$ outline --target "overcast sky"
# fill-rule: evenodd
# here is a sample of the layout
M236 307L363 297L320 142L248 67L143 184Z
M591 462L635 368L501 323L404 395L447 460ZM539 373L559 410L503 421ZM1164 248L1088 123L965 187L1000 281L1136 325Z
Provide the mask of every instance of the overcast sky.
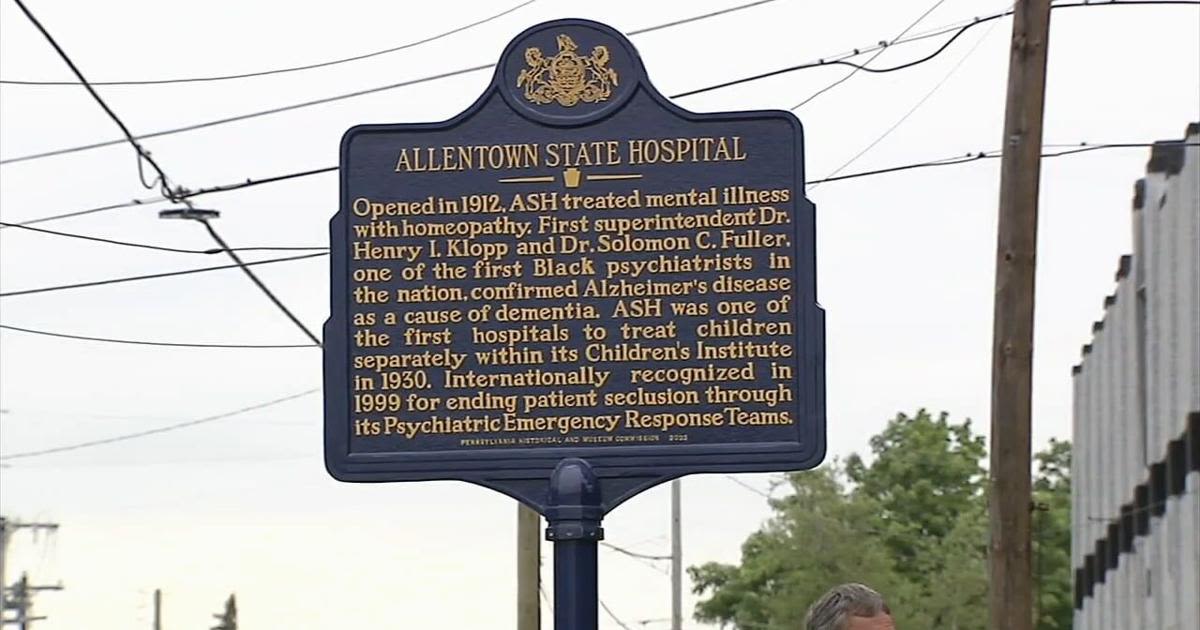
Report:
M26 569L38 583L63 581L67 590L39 595L40 630L149 628L151 591L163 588L167 629L207 628L226 595L236 591L245 628L513 628L515 502L463 483L349 485L328 479L322 459L320 393L266 409L161 435L11 462L0 473L0 508L7 517L55 520L63 527L52 542L18 533L10 547L9 580ZM860 451L895 413L925 407L988 425L993 263L999 162L989 161L829 183L809 193L818 208L819 298L827 313L829 455ZM350 56L417 40L496 14L510 3L290 2L264 0L27 2L92 81L248 72ZM320 352L313 349L209 350L95 344L0 332L0 454L18 453L147 429L246 407L320 386ZM1054 12L1045 134L1047 143L1140 142L1181 137L1187 123L1200 118L1200 24L1196 7L1097 7ZM807 177L823 177L872 142L941 84L904 123L845 171L856 172L1000 147L1010 19L971 29L936 60L899 73L857 75L797 111L807 130ZM1034 394L1035 446L1070 433L1070 371L1110 290L1119 255L1130 251L1130 197L1149 150L1097 151L1045 162L1042 181ZM562 17L592 17L626 32L734 5L731 0L587 3L540 0L487 24L417 48L331 68L226 82L99 88L135 133L146 133L494 62L511 37L534 23ZM743 11L634 37L652 81L669 94L841 53L893 37L931 6L932 0L776 1ZM357 123L442 121L473 102L492 75L482 71L320 106L149 140L145 143L175 182L194 188L335 165L340 134ZM0 299L0 323L74 334L184 342L304 343L304 337L237 271ZM132 149L123 145L0 167L0 217L11 222L144 197ZM0 281L5 291L224 263L221 258L131 249L6 229L0 232ZM200 198L223 213L218 226L233 246L325 245L338 184L331 174ZM115 138L119 131L80 87L4 86L0 95L0 159ZM689 478L684 483L685 562L736 561L743 539L769 515L764 498L724 475ZM625 623L669 616L668 567L601 551L601 597ZM124 209L44 224L47 228L185 248L212 247L200 225L158 220L156 207ZM788 74L677 101L695 112L791 107L848 71L829 68ZM71 80L68 70L11 2L0 2L0 78ZM667 492L661 487L627 502L605 520L609 541L653 555L669 550ZM327 318L327 259L318 259L259 267L260 276L315 330ZM946 0L912 31L918 32L1005 9L1001 1ZM939 38L888 50L874 65L891 65L921 56L938 46ZM765 492L771 475L739 475L736 480Z

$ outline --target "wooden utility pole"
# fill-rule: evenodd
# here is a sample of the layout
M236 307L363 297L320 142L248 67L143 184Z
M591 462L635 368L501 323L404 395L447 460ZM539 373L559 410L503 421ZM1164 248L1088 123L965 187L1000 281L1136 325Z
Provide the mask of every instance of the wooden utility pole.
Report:
M20 579L13 588L15 602L10 603L10 607L16 607L17 616L14 622L19 630L32 630L34 621L40 621L48 618L44 615L32 615L33 595L41 591L53 591L62 590L62 585L44 586L30 586L27 574L23 573ZM0 626L5 625L1 621Z
M17 616L16 620L19 630L28 630L31 623L30 617L31 597L27 574L23 573L14 590L15 594L14 599L17 600Z
M7 548L13 534L23 529L28 529L35 532L42 531L57 531L59 525L55 523L23 522L9 519L0 515L0 628L4 625L4 611L11 607L7 599L6 592L9 588L6 573L6 562ZM42 588L39 590L58 590L54 589Z
M995 630L1033 630L1033 594L1031 551L1031 393L1038 202L1050 10L1050 0L1017 0L1014 7L1001 171L994 305L990 479L990 629Z
M518 504L517 533L517 630L540 630L540 604L539 600L540 578L540 535L541 517L537 512L522 504Z
M153 596L153 630L162 630L161 615L162 594L160 589L155 589Z

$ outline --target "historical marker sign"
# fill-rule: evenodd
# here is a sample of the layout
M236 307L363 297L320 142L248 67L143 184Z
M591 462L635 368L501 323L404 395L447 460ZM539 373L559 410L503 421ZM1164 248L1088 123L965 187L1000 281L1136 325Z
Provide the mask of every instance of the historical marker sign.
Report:
M325 327L326 462L332 476L349 482L457 479L488 485L544 509L550 473L563 458L584 458L598 477L604 512L648 485L693 472L775 471L813 468L825 451L823 311L816 305L814 209L803 194L803 136L797 118L779 110L696 115L671 104L649 82L635 50L622 35L596 22L566 20L537 25L518 36L503 53L490 86L469 110L443 123L364 125L350 129L341 141L341 208L331 223L331 316Z

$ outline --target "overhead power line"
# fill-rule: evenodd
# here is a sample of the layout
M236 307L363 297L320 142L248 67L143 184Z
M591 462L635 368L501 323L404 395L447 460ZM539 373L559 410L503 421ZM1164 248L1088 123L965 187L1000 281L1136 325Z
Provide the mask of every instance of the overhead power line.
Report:
M624 630L632 630L629 625L628 625L613 612L603 599L598 599L598 603L608 616L619 626Z
M850 166L887 138L927 102L935 94L939 91L962 66L979 48L999 23L998 21L994 21L985 32L975 43L950 69L941 79L904 114L882 133L853 156L828 174L825 178L834 177ZM816 188L820 184L813 184L810 190Z
M928 38L933 35L919 35L912 38L899 40L864 49L858 49L840 59L826 59L790 66L672 95L671 98L681 98L726 88L798 71L821 67L844 66L868 73L883 74L907 69L928 62L942 53L963 34L977 25L1006 17L1012 14L1012 9L979 18L954 29L934 32L934 35L953 31L953 35L931 53L911 61L885 68L873 68L845 60L858 55ZM1111 6L1158 5L1200 5L1200 0L1109 0L1101 2L1086 2L1065 3L1052 5L1052 9ZM791 109L798 108L803 102Z
M795 106L791 107L789 111L794 111L852 78L856 74L884 53L889 47L894 45L903 37L945 2L945 0L937 0L933 5L919 16L903 30L878 50L860 66L854 67L850 72L814 93Z
M333 96L306 101L255 112L143 134L135 138L142 140L192 131L328 103L339 101L477 72L494 68L496 64L488 63L381 86ZM634 36L687 24L766 4L776 0L759 0L716 11L630 31L628 36ZM106 141L12 158L0 159L0 165L50 157L110 146L122 143L122 139Z
M1170 505L1173 500L1179 500L1181 497L1191 495L1200 495L1200 491L1192 490L1186 490L1180 494L1174 494L1163 500L1150 502L1143 506L1133 508L1115 517L1104 517L1089 515L1086 518L1086 522L1082 522L1074 527L1073 530L1087 529L1091 523L1110 524L1119 524L1126 518L1135 517L1145 512L1151 512ZM1048 509L1043 506L1041 509Z
M605 547L616 552L635 558L654 561L662 561L671 560L673 556L667 555L658 555L646 554L632 551L605 541L601 541L600 544Z
M0 454L0 461L6 461L77 450L90 447L114 443L168 432L212 422L277 405L315 393L320 389L310 389L298 393L256 404L231 411L146 430L123 434L107 438L86 441L37 450L6 454Z
M11 223L0 221L0 227L11 227L44 234L116 245L137 248L177 253L213 255L230 251L223 248L193 249L172 247L126 241L32 227L22 224ZM231 251L324 251L330 248L323 246L316 247L296 246L255 246L235 248Z
M671 95L670 98L682 98L807 69L837 66L846 66L870 73L890 73L925 63L940 54L959 36L975 25L1008 16L1012 10L979 18L958 27L858 49L834 59L822 59L720 83ZM134 138L142 140L188 132L339 101L462 75L493 68L495 64L483 64L362 90L290 104L273 108L142 134ZM893 67L877 69L846 61L850 58L888 47L909 43L954 31L953 36L931 55ZM1149 5L1200 5L1200 0L1110 0L1102 2L1078 2L1053 5L1053 9L1084 7ZM124 138L30 154L12 158L0 159L0 165L46 158L121 144ZM665 24L629 32L631 36L644 32L665 28ZM677 21L681 24L713 16L713 13ZM736 10L759 4L753 3L724 11Z
M215 193L227 192L295 179L321 174L330 173L338 171L338 166L331 166L264 178L256 180L248 179L242 182L199 189L199 190L186 192L183 196L189 199L200 196Z
M824 178L805 181L805 185L811 185L877 175L892 172L935 166L943 166L963 163L991 157L999 154L999 150L994 150L955 156L940 159L854 173L843 176L828 176ZM210 187L184 193L183 197L190 198L208 194L226 192L338 171L337 165L324 168L314 169L254 180L250 179L233 184ZM133 207L164 200L160 198L107 205L91 209L37 218L10 224L0 224L0 229L23 226L111 210ZM1080 143L1073 145L1057 145L1085 148L1089 151L1100 149L1122 149L1154 146L1155 143L1105 143L1101 144ZM1043 157L1059 157L1055 154L1043 154ZM1056 145L1047 145L1048 148Z
M176 196L188 200L210 194L228 192L317 175L336 172L338 166L329 167L296 172L254 180L250 179L240 182L181 192ZM83 210L63 213L35 218L9 224L0 225L0 230L12 227L20 227L114 210L142 206L148 206L169 200L163 196L149 198L137 199L122 203L111 204Z
M13 224L12 227L21 226L25 226L39 223L71 218L118 209L120 209L152 204L166 201L166 197L158 196L158 197L142 199L136 199L126 202L106 205L88 209L40 217ZM0 226L1 229L11 226Z
M121 130L138 155L139 179L142 175L141 159L150 164L157 174L157 182L164 197L173 202L183 202L191 213L194 209L190 201L172 190L170 179L159 165L139 143L123 122L90 84L79 69L54 38L28 9L22 0L14 0L23 13L48 42L97 103ZM254 273L219 235L203 214L199 214L199 220L210 235L243 272L268 298L287 317L316 345L321 345L318 337L310 331ZM146 184L143 177L142 182L148 189L153 184Z
M376 57L413 48L457 34L499 19L533 3L538 0L527 0L501 12L456 28L412 42L368 53L309 64L284 67L268 70L231 74L155 79L133 79L90 82L95 86L139 86L205 82L217 82L298 72L344 64ZM666 23L631 31L630 35L646 33L681 25L730 13L773 2L777 0L757 0L752 2ZM0 84L39 86L70 86L81 85L76 81L16 80L0 79Z
M339 167L333 166L324 168L314 169L258 179L247 179L241 182L215 186L177 193L178 198L189 200L208 194L228 192L322 174L336 172ZM168 201L164 196L150 198L136 199L127 202L36 218L14 223L10 225L0 225L0 229L30 225L113 210L148 205Z
M33 334L88 341L131 344L152 346L225 348L277 348L312 347L307 345L301 346L261 344L211 344L166 342L92 337L25 328L0 324L2 328ZM813 184L886 174L916 169L955 165L990 159L997 159L1002 155L1000 150L982 152L855 173L843 176L835 176L807 182ZM1157 143L1129 143L1091 144L1081 143L1077 145L1046 145L1047 148L1061 148L1062 150L1041 153L1043 158L1052 158L1110 149L1144 148L1153 146ZM83 286L94 286L111 283L202 272L210 270L232 268L235 264L221 267L209 268L107 281L102 281L64 287L53 287L33 291L58 290ZM732 481L766 498L770 495L745 483L733 476L726 476ZM294 260L324 255L320 253L288 258L256 262L247 264L261 264ZM1191 143L1180 141L1172 144L1183 146L1200 146L1200 143ZM67 234L45 231L52 234ZM3 298L9 294L0 294Z
M755 487L730 474L726 474L725 477L729 480L747 490L761 497L769 500L773 498L769 492L766 492Z
M35 16L31 13L22 0L14 0L20 10L49 43L87 91L108 116L119 128L125 137L118 142L128 142L135 150L138 156L138 166L140 172L142 159L149 164L156 172L164 194L168 199L172 196L166 176L161 168L145 149L138 142L128 128L83 76L81 72L71 59Z
M321 346L321 341L265 284L255 273L249 269L249 264L244 262L235 249L230 247L227 242L223 239L208 220L201 220L200 222L225 253L234 261L236 265L290 321L308 337L315 346Z
M395 89L471 73L492 68L492 64L485 64L391 84L328 97L311 100L254 112L142 134L136 139L143 140L193 131L314 106L349 99ZM63 155L121 144L124 140L110 140L0 160L0 165L8 164Z
M186 275L213 271L294 261L329 255L325 252L294 256L231 264L176 271L115 278L103 280L14 291L0 293L0 298L51 292L98 286L153 279Z
M634 36L666 29L727 14L762 5L775 1L776 0L758 0L752 2L722 9L711 12L656 25L637 29L628 32L627 36Z
M947 167L982 160L998 160L1002 154L1001 148L989 151L981 151L976 154L968 154L957 157L949 157L927 162L918 162L895 167L881 168L827 178L806 181L805 184L825 184L830 181L840 181L849 179L868 178L875 175L881 175L889 173L898 173L902 170L911 170L920 168ZM1157 143L1123 143L1121 144L1093 144L1079 145L1078 148L1061 151L1055 151L1043 152L1042 157L1047 158L1081 154L1088 152L1112 149L1123 149L1146 148ZM1171 142L1183 146L1198 146L1200 143Z
M313 344L239 344L217 343L195 343L150 341L87 336L39 330L21 327L0 323L0 329L10 330L29 334L68 339L119 344L161 347L192 348L249 349L314 348Z
M363 60L413 48L457 34L488 23L510 14L533 3L538 0L527 0L505 10L482 19L415 41L373 52L304 65L289 66L273 69L232 74L156 79L101 81L91 81L92 86L137 86L226 81L298 72L328 67ZM8 80L0 80L0 84L48 86L77 86L82 84L76 81Z
M187 200L209 194L233 191L326 173L337 172L338 166L316 169L297 172L255 180L249 179L239 182L194 190L185 190L176 192L176 198ZM27 226L39 223L81 216L118 209L149 205L169 201L167 197L161 195L155 197L136 199L126 202L32 219L19 222L9 225L0 225L0 230L9 227Z

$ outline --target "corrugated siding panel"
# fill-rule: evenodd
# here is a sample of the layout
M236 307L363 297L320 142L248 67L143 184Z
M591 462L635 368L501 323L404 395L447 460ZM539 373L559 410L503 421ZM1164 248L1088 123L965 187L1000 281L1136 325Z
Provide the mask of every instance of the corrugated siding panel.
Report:
M1070 513L1070 565L1077 566L1084 564L1084 551L1082 551L1082 528L1084 528L1084 489L1081 482L1070 484L1070 502L1075 508ZM1086 450L1076 448L1070 461L1070 479L1085 479L1084 469L1087 465ZM1080 439L1084 433L1084 427L1081 423L1079 404L1074 404L1070 413L1070 423L1073 439ZM1072 390L1072 400L1079 401L1082 387L1079 372L1073 370L1069 385Z
M1117 300L1110 309L1110 316L1105 327L1109 332L1114 352L1115 392L1117 399L1115 419L1118 427L1116 436L1119 447L1119 454L1114 466L1117 471L1114 495L1115 506L1112 517L1119 518L1121 507L1129 500L1124 489L1135 486L1137 443L1135 436L1138 423L1136 381L1135 375L1130 368L1134 364L1133 327L1135 311L1134 294L1129 278L1120 278L1115 294ZM1133 557L1122 553L1115 582L1117 608L1113 623L1117 627L1127 627L1134 605L1130 588L1132 581Z
M1096 516L1102 512L1101 482L1102 474L1102 419L1099 408L1099 392L1100 382L1098 370L1092 368L1095 358L1095 345L1085 359L1085 381L1087 385L1085 396L1088 421L1088 439L1089 451L1094 455L1090 458L1089 467L1088 494L1088 508L1085 514L1087 526L1086 548L1089 554L1094 554L1099 526L1095 520ZM1090 613L1087 621L1089 630L1103 630L1102 622L1104 606L1107 602L1105 583L1099 583L1094 586ZM1100 567L1100 559L1096 558L1097 573Z
M1182 217L1178 246L1181 256L1180 316L1190 341L1181 353L1181 382L1185 389L1182 397L1184 408L1190 411L1200 411L1200 147L1193 146L1185 149L1187 155L1184 168L1178 176L1173 208ZM1180 618L1194 620L1200 626L1200 472L1193 472L1188 475L1185 493L1181 499L1180 512L1183 517L1180 526L1184 539L1180 555L1183 565L1180 586L1184 599ZM1187 138L1192 143L1200 143L1200 132Z
M1182 549L1182 555L1190 559L1190 568L1181 584L1183 592L1193 594L1185 603L1186 608L1181 617L1185 619L1200 620L1200 472L1193 472L1188 476L1187 492L1181 499L1181 512L1187 520L1181 524L1181 529L1186 532L1191 532L1189 548Z
M1141 590L1143 609L1143 620L1145 628L1158 628L1161 615L1159 608L1159 599L1154 595L1156 568L1160 563L1160 551L1157 540L1152 535L1139 541L1141 548L1140 554L1145 558L1141 580Z
M1198 198L1197 149L1191 148L1180 174L1168 178L1165 187L1165 202L1160 209L1164 226L1169 232L1162 234L1166 251L1165 263L1172 273L1163 279L1164 286L1162 307L1168 335L1164 342L1165 363L1171 367L1165 377L1166 432L1173 438L1182 435L1187 429L1187 412L1200 408L1196 403L1200 377L1200 316L1195 305L1200 286L1197 275L1200 268L1200 202ZM1198 591L1195 579L1197 571L1195 562L1198 533L1191 514L1191 497L1172 497L1166 516L1169 532L1168 543L1174 551L1168 561L1169 578L1173 587L1171 611L1166 620L1168 626L1183 630L1186 625L1200 624L1200 618L1195 613Z
M1164 408L1163 363L1162 341L1164 336L1160 288L1162 284L1161 262L1163 257L1163 246L1160 232L1161 214L1156 210L1162 195L1162 177L1148 173L1146 179L1146 205L1142 212L1144 247L1143 255L1145 276L1143 280L1146 294L1146 401L1149 435L1149 460L1156 461L1162 457L1166 442L1163 421Z
M1181 250L1191 255L1184 262L1182 272L1188 279L1185 283L1188 307L1184 317L1190 324L1190 360L1184 362L1188 377L1183 380L1190 385L1190 395L1186 406L1191 411L1200 411L1200 146L1187 147L1187 159L1184 170L1180 173L1181 192L1177 197L1181 202L1181 211L1186 218L1186 238L1181 245ZM1194 145L1200 145L1200 134L1194 134L1187 139Z
M1102 499L1101 512L1094 516L1099 528L1098 538L1103 539L1107 536L1109 523L1118 513L1119 498L1117 498L1120 468L1115 464L1121 460L1120 420L1118 414L1120 384L1118 379L1120 374L1116 345L1113 340L1115 327L1104 326L1097 334L1096 344L1097 348L1096 357L1101 386L1100 404L1103 428L1099 439L1104 446L1101 483ZM1109 568L1106 576L1105 597L1101 627L1105 630L1117 630L1122 589L1119 580L1119 571ZM1112 304L1106 309L1105 316L1106 321L1113 315L1116 305ZM1103 562L1108 566L1107 556Z
M1084 565L1084 558L1082 528L1084 528L1084 486L1081 481L1085 479L1086 449L1074 449L1070 458L1070 504L1072 508L1070 512L1070 566L1074 569ZM1075 402L1070 410L1070 434L1077 440L1084 436L1084 427L1080 413L1079 403ZM1073 401L1081 401L1082 379L1080 375L1081 366L1078 371L1074 367L1070 376L1070 385ZM1071 627L1077 630L1084 630L1084 611L1076 606ZM1074 571L1076 589L1084 588L1081 576L1078 571Z
M1142 447L1142 418L1139 391L1139 364L1137 348L1137 302L1136 288L1131 278L1127 276L1119 281L1117 292L1118 319L1111 324L1120 346L1121 394L1120 418L1122 429L1123 458L1121 462L1121 485L1123 489L1120 501L1123 506L1132 499L1128 491L1142 481L1143 458Z
M1090 351L1083 354L1079 370L1073 372L1073 425L1075 450L1072 467L1072 563L1082 568L1088 555L1096 553L1096 542L1108 537L1108 526L1134 498L1135 487L1150 481L1149 466L1168 458L1168 444L1186 434L1188 412L1200 410L1200 148L1188 147L1183 154L1161 151L1140 192L1141 206L1134 211L1134 254L1117 281L1115 300L1107 300L1102 325L1095 327ZM1090 630L1125 630L1130 628L1192 630L1200 625L1200 472L1188 474L1185 494L1168 498L1165 513L1151 518L1149 535L1134 538L1132 552L1121 554L1117 568L1109 571L1075 615L1075 628ZM1097 557L1097 572L1105 570L1107 558ZM1163 167L1180 155L1186 156L1178 173L1179 162ZM1187 140L1200 143L1195 132Z

